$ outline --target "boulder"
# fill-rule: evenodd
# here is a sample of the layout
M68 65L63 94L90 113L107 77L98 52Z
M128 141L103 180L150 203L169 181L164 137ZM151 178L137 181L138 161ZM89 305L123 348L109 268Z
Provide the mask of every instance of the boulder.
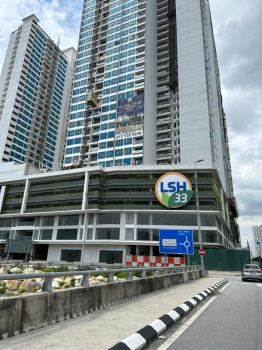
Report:
M56 289L60 289L61 288L59 282L57 280L53 280L52 283L52 288Z
M43 284L44 279L40 278L35 278L35 281L40 284Z
M101 282L106 283L107 282L107 278L101 275L97 276L95 280Z
M5 296L15 296L19 294L18 291L12 291L6 290Z
M73 281L75 281L75 278L73 277L66 277L64 280L65 283L68 284L69 284Z
M33 268L32 267L27 267L29 268L25 268L23 271L24 274L33 274L35 272Z
M32 292L37 290L41 288L41 285L38 283L31 280L25 280L19 285L19 289L20 291L23 290L27 292Z
M57 281L59 283L65 283L65 282L64 278L60 277L56 277L58 278L54 278L53 281Z
M2 268L4 267L0 268L0 274L5 274L6 273L4 268Z
M21 281L17 280L7 280L6 283L6 287L8 290L13 292L14 291L18 290L18 289L20 285Z
M89 281L90 285L101 285L103 282L96 280L91 280Z
M72 277L76 280L82 280L82 277L84 276L80 275L76 275L78 276L74 276Z
M23 272L22 269L18 267L13 267L15 268L11 268L10 272L13 274L18 274Z

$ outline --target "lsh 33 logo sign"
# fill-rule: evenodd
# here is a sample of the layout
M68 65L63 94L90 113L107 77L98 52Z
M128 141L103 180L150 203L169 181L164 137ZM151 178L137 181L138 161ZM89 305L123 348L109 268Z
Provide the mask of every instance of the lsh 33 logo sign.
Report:
M161 176L158 180L155 186L155 192L156 196L160 203L167 207L171 209L171 208L175 209L186 205L191 199L193 195L192 186L188 178L183 175L179 173L174 172L170 172Z

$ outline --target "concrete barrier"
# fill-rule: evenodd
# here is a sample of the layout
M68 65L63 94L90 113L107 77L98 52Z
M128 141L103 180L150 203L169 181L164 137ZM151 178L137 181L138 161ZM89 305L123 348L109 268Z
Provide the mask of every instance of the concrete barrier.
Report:
M46 292L32 294L16 297L8 297L0 298L0 340L20 333L27 332L45 326L69 319L127 300L135 298L148 293L167 288L186 281L195 279L200 277L199 271L171 274L134 280L95 286L87 288L83 287L55 291L50 293Z

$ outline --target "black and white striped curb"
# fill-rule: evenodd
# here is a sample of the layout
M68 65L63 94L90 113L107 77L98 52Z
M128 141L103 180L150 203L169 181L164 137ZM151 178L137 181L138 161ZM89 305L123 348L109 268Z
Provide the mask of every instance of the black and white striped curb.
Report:
M148 325L138 331L107 350L137 350L141 349L148 344L154 339L158 337L162 333L170 327L176 322L183 317L198 304L206 298L212 294L219 288L226 284L228 281L224 279L216 284L206 289L192 298L186 301L179 306L173 309Z

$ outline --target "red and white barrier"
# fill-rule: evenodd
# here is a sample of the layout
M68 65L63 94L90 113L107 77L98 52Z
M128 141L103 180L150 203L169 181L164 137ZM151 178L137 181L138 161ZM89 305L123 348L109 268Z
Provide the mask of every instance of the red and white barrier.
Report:
M129 267L162 267L169 266L167 267L181 266L185 266L186 264L186 260L184 256L178 257L153 256L143 256L129 255L127 256L126 257L126 266Z

